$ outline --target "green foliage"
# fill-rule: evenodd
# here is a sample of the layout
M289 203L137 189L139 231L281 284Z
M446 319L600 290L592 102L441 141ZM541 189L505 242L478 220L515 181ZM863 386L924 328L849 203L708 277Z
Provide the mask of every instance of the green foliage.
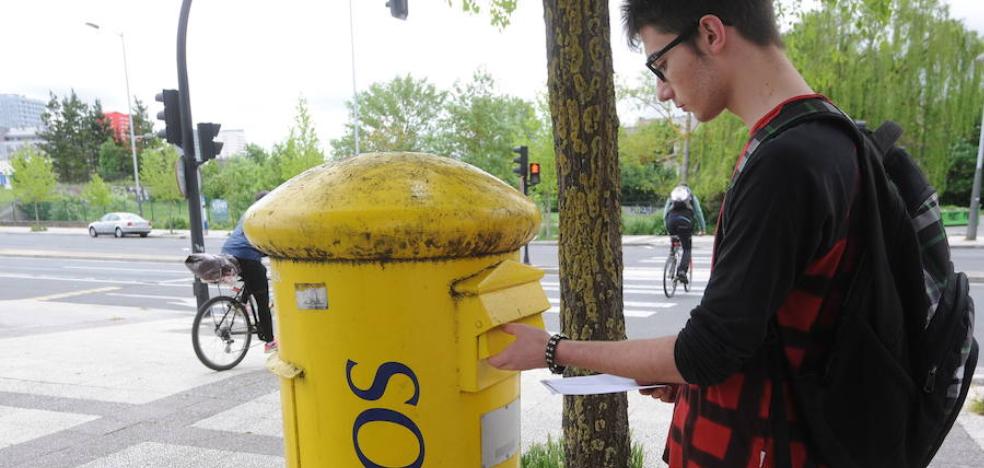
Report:
M138 98L134 98L132 109L133 121L136 140L136 146L138 154L149 148L155 147L161 144L162 140L157 137L153 127L153 121L148 116L148 110L145 104ZM129 148L128 142L123 145Z
M517 6L518 0L488 0L487 2L490 14L491 24L497 27L501 30L508 26L510 22L510 16ZM476 0L461 0L462 10L467 13L481 13L481 7ZM446 0L449 6L453 5L454 0Z
M16 150L11 158L11 164L14 170L12 182L12 188L15 195L21 202L31 203L34 205L35 219L36 223L40 221L40 216L38 204L54 198L57 182L52 161L39 149L29 145Z
M626 235L665 235L666 233L662 212L657 214L647 215L623 215L622 220L622 233Z
M218 162L222 164L210 164L211 168L203 174L204 195L209 199L223 199L227 201L229 208L229 214L232 219L237 219L254 202L257 191L273 189L279 182L274 181L266 174L277 169L272 164L266 165L259 164L250 159L244 158L236 158Z
M101 105L98 99L92 106L81 101L73 90L70 95L59 101L58 97L52 93L45 112L42 116L43 129L38 136L45 141L41 146L51 159L55 170L62 182L81 182L87 180L92 168L99 167L99 147L112 135L108 122L104 117Z
M178 185L175 169L179 156L174 148L170 145L162 145L146 149L140 156L140 176L142 184L148 191L151 197L157 200L168 201L180 200L183 198Z
M279 177L277 185L316 165L322 164L325 160L324 154L319 147L320 143L310 117L305 99L299 98L296 108L295 122L287 139L274 147L271 157L273 164L279 171Z
M945 192L941 193L940 199L942 204L964 206L969 206L976 164L977 150L977 141L970 141L965 139L957 141L950 149L951 163L947 176Z
M673 124L665 120L656 120L643 123L634 129L621 128L619 132L619 161L620 165L623 205L640 205L653 204L672 189L677 179L676 165L674 159L674 146L679 139L679 135Z
M98 151L99 169L99 175L107 180L118 180L132 174L132 157L128 146L124 146L118 143L112 138L107 138L99 147Z
M0 186L0 204L7 204L15 200L16 198L12 189L8 189L4 187Z
M969 401L969 410L974 413L978 415L984 416L984 399L980 398L975 398Z
M815 90L825 94L856 119L865 120L874 126L889 119L899 122L906 132L901 141L926 172L932 184L941 192L947 192L947 175L953 161L949 153L954 142L968 135L979 119L982 97L982 67L974 65L974 59L984 51L984 41L960 22L950 18L947 7L938 0L832 0L824 2L821 10L803 14L800 21L785 37L789 56Z
M110 188L98 174L94 174L90 182L83 187L81 194L81 198L97 209L104 210L112 202L112 194Z
M564 461L564 444L563 440L556 441L548 436L547 442L533 444L521 456L519 465L523 468L562 468L565 466ZM643 468L645 465L645 455L641 445L633 443L631 450L628 468Z
M175 229L189 229L189 222L187 218L179 217L173 217L167 219L164 223L163 228L173 231Z
M395 78L388 83L373 83L368 90L358 93L358 100L360 152L409 151L437 153L440 125L447 93L439 90L425 79L418 80L409 75ZM346 102L350 115L350 122L346 124L346 136L330 142L333 157L337 159L354 155L355 103Z
M441 126L440 153L476 166L505 181L518 185L518 177L511 171L515 166L512 162L512 149L521 144L527 144L540 127L541 122L537 120L533 106L521 99L496 93L494 80L485 70L478 70L469 83L456 83L445 108L446 118Z

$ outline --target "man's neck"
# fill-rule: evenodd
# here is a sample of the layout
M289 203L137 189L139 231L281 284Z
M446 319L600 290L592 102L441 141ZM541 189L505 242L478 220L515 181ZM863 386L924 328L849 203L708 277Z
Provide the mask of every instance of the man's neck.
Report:
M759 120L780 104L789 99L814 92L779 48L760 49L755 47L742 60L741 67L727 107L732 112L741 118L748 128L752 129Z

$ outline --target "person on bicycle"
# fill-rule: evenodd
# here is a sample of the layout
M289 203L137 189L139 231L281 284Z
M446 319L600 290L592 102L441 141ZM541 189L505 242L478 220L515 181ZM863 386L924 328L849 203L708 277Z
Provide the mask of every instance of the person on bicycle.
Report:
M222 247L222 253L235 257L239 263L242 276L246 290L256 300L259 323L257 332L259 339L265 342L264 352L269 353L277 349L277 343L274 337L272 319L269 304L269 287L266 267L260 262L266 255L254 247L246 237L243 230L243 218L241 217L236 226ZM256 196L254 203L259 200L269 192L261 191Z
M692 244L691 239L694 232L694 222L697 221L697 232L702 233L706 228L703 213L698 199L684 182L673 189L664 207L664 222L667 230L670 234L679 238L683 252L681 260L677 270L677 277L682 283L687 283L687 274L691 259Z

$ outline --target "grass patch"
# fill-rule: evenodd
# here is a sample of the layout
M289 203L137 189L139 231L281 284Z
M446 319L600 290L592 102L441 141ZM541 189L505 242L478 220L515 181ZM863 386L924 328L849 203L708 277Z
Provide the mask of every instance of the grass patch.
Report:
M548 436L547 442L534 444L521 456L520 466L524 468L564 468L564 452L563 441L556 441ZM643 468L645 455L641 446L633 441L631 448L629 464L629 468Z
M975 398L970 401L969 406L969 410L974 413L980 415L984 416L984 398Z

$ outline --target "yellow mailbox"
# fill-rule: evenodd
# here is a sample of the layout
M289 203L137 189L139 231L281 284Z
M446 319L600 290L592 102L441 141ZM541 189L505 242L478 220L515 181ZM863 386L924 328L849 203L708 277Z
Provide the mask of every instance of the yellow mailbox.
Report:
M518 249L533 237L540 223L537 208L512 187L478 169L452 159L417 153L384 153L363 155L309 170L281 186L248 210L244 228L251 242L271 257L280 351L270 360L269 367L281 377L286 459L289 467L518 467L520 451L519 375L490 367L485 360L512 340L497 327L511 321L543 327L541 313L551 307L540 285L543 271L518 263Z

